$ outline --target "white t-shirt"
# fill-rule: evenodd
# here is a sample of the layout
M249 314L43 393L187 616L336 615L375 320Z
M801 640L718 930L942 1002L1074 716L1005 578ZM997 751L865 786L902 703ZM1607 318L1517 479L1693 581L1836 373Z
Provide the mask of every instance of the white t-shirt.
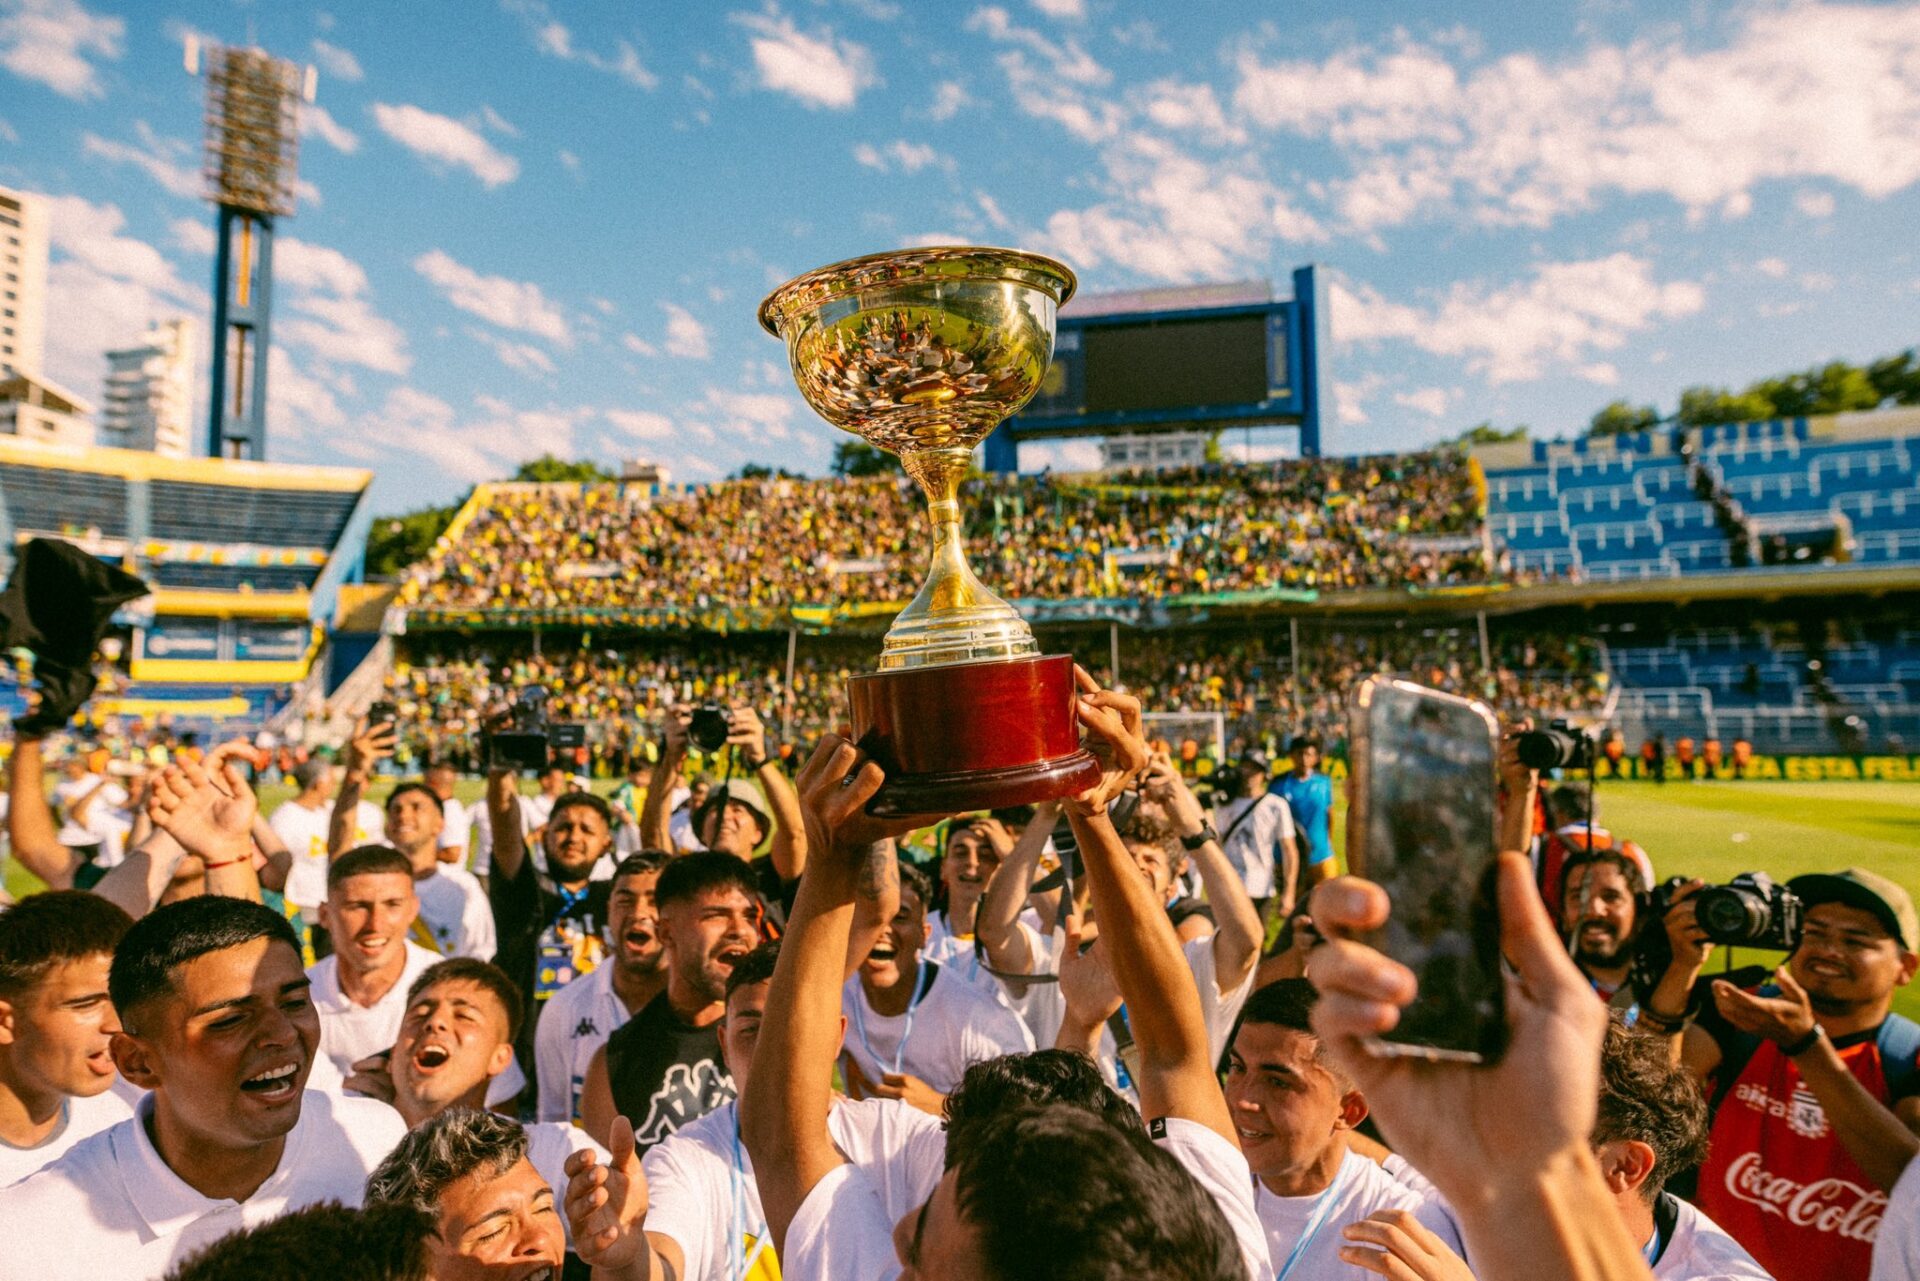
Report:
M497 949L495 926L489 901L474 874L455 866L442 864L431 876L416 880L415 887L420 906L420 916L443 956L464 956L491 961Z
M1911 1160L1894 1188L1880 1224L1872 1261L1871 1281L1907 1281L1920 1276L1920 1159Z
M590 973L558 989L546 1001L535 1032L535 1059L539 1093L537 1116L542 1122L570 1122L578 1119L585 1077L594 1053L632 1016L612 987L613 960L605 957Z
M1252 1281L1266 1281L1274 1275L1267 1235L1255 1207L1253 1177L1242 1152L1232 1143L1205 1126L1183 1118L1166 1117L1150 1122L1149 1131L1156 1143L1175 1158L1213 1198L1234 1233Z
M1295 829L1289 805L1278 794L1269 792L1252 799L1240 798L1219 808L1214 822L1222 837L1222 852L1244 882L1249 896L1257 900L1273 896L1277 891L1276 852L1282 841L1295 838Z
M350 1207L362 1205L366 1178L407 1132L399 1114L386 1104L307 1091L276 1171L244 1202L208 1199L174 1174L154 1147L146 1125L154 1101L144 1098L135 1116L81 1142L60 1159L8 1190L0 1200L0 1240L6 1241L6 1273L46 1281L147 1281L216 1240L243 1227L254 1227L320 1201L338 1201Z
M342 1076L350 1075L354 1062L393 1048L405 1015L407 992L422 973L443 959L440 955L403 939L406 960L398 981L372 1006L358 1006L345 995L339 984L337 955L328 956L307 969L311 998L320 1015L321 1031L319 1053L329 1059Z
M464 853L468 848L474 821L474 811L485 808L479 805L470 808L457 799L451 798L441 802L444 820L443 829L437 844L440 850L457 849ZM456 865L464 865L466 859L462 857L456 861Z
M1011 1009L986 993L940 969L916 1005L906 1015L882 1016L870 1008L857 974L843 985L843 1012L849 1024L844 1047L872 1082L895 1070L917 1077L942 1094L954 1089L969 1065L1010 1053L1031 1051L1035 1044L1024 1023Z
M1672 1201L1679 1211L1670 1240L1652 1270L1658 1281L1773 1281L1770 1275L1733 1238L1697 1208L1676 1198ZM1889 1272L1886 1276L1908 1279L1920 1277L1920 1266ZM1881 1281L1880 1254L1876 1245L1873 1280ZM1883 1218L1879 1240L1886 1242L1888 1218ZM1920 1254L1910 1256L1910 1263L1920 1265ZM1920 1206L1909 1206L1910 1212Z
M564 1209L569 1181L565 1168L566 1162L576 1151L589 1150L595 1152L598 1163L603 1166L610 1164L610 1154L582 1130L570 1124L537 1122L523 1126L528 1142L527 1155L530 1163L553 1190L556 1210L560 1217L567 1240L571 1244L571 1227Z
M304 909L315 909L325 901L330 827L335 804L329 800L316 809L308 809L293 799L277 807L268 820L269 826L288 848L292 858L285 890L286 900ZM384 839L384 819L380 810L369 802L361 801L356 808L354 846L376 843Z
M893 1281L902 1271L892 1239L893 1220L888 1217L880 1194L870 1175L855 1164L843 1164L832 1170L813 1187L794 1216L786 1236L787 1257L781 1261L783 1281Z
M736 1104L731 1101L653 1146L642 1159L651 1198L645 1228L679 1243L686 1264L682 1281L734 1281L736 1260L729 1247L734 1231L741 1231L744 1251L750 1254L765 1231L762 1206L744 1145L735 1164ZM829 1132L843 1156L864 1172L877 1192L883 1216L889 1225L925 1203L943 1175L945 1138L940 1120L898 1100L837 1101L828 1118Z
M1339 1258L1339 1249L1347 1243L1341 1233L1345 1227L1384 1210L1408 1211L1459 1255L1465 1252L1451 1219L1438 1205L1422 1197L1371 1160L1349 1150L1331 1185L1320 1194L1278 1198L1255 1180L1250 1180L1254 1201L1275 1268L1282 1268L1298 1247L1300 1253L1289 1276L1290 1281L1344 1280L1354 1274L1354 1267Z
M16 1147L0 1139L0 1189L13 1184L60 1158L82 1141L132 1116L131 1104L116 1090L111 1088L90 1098L69 1096L63 1100L61 1117L52 1133L38 1144L29 1148Z

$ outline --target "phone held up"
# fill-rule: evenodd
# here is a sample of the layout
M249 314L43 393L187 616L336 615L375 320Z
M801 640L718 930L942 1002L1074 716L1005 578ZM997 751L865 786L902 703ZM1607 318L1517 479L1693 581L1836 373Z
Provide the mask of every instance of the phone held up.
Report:
M1413 970L1419 991L1395 1028L1370 1046L1378 1054L1474 1062L1497 1062L1508 1043L1496 894L1498 720L1486 705L1401 680L1373 676L1362 683L1351 704L1352 801L1347 830L1347 857L1352 871L1384 887L1392 904L1389 922L1365 941Z

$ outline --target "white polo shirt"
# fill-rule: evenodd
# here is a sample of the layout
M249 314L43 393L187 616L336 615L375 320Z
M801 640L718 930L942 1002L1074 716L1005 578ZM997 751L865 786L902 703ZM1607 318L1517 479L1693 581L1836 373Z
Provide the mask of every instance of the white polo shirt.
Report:
M386 1104L307 1091L276 1171L244 1202L210 1199L185 1183L162 1159L148 1134L153 1098L144 1098L135 1116L81 1142L58 1161L9 1189L0 1200L0 1241L5 1241L5 1273L43 1281L146 1281L162 1277L173 1265L224 1236L326 1200L359 1207L367 1177L407 1132L399 1114Z
M337 954L328 956L306 970L312 985L309 993L322 1019L319 1053L327 1057L343 1077L351 1074L353 1064L371 1055L393 1049L405 1013L407 992L423 972L445 958L412 942L403 940L406 960L398 981L372 1006L359 1006L344 994L339 983Z
M682 1281L735 1281L736 1260L730 1247L736 1229L743 1233L743 1253L750 1255L766 1232L763 1209L744 1144L735 1150L737 1105L732 1100L650 1148L642 1160L650 1195L645 1230L671 1238L679 1245L686 1265ZM828 1127L836 1147L873 1182L886 1222L893 1223L928 1200L944 1173L945 1136L941 1120L899 1100L839 1100L829 1113ZM773 1276L772 1266L746 1269L748 1277Z
M571 1227L564 1210L569 1180L564 1166L576 1151L592 1150L599 1164L604 1167L610 1164L610 1154L584 1131L570 1124L537 1122L523 1126L528 1142L527 1155L529 1162L553 1190L555 1203L567 1240L571 1244Z
M1672 1233L1652 1271L1657 1281L1772 1281L1769 1273L1728 1233L1690 1203L1674 1199L1678 1213ZM1902 1226L1893 1212L1883 1217L1873 1259L1872 1281L1882 1281L1881 1249L1904 1225L1913 1236L1912 1218ZM1887 1279L1920 1277L1920 1272L1911 1267L1884 1273ZM1909 1258L1909 1262L1920 1266L1920 1258ZM1898 1184L1894 1204L1898 1203Z
M1257 900L1273 896L1278 891L1276 853L1282 841L1295 838L1296 834L1289 804L1276 792L1266 792L1256 799L1240 798L1221 807L1215 817L1215 826L1222 834L1222 849L1229 863L1240 876L1250 897Z
M541 1122L570 1122L578 1119L585 1077L593 1055L632 1016L612 987L613 960L606 958L587 975L563 986L545 1001L535 1032L535 1060L539 1094L537 1116Z
M843 985L843 1011L849 1023L844 1048L870 1080L878 1084L881 1075L899 1070L916 1077L943 1094L955 1088L967 1068L977 1062L1034 1049L1034 1040L1015 1011L942 967L918 1003L903 1015L883 1016L872 1010L857 974Z
M462 956L491 961L497 950L495 924L487 896L474 875L463 868L442 864L428 877L416 880L415 889L420 905L420 916L442 956Z
M1374 1161L1349 1150L1329 1187L1317 1194L1295 1197L1278 1197L1250 1177L1256 1207L1276 1269L1295 1259L1290 1278L1300 1281L1348 1277L1356 1270L1339 1257L1339 1249L1349 1244L1342 1235L1344 1227L1387 1210L1406 1210L1440 1238L1456 1254L1464 1254L1464 1247L1448 1214L1440 1204L1422 1197Z
M117 1089L112 1088L89 1098L69 1096L62 1101L60 1118L47 1138L32 1147L16 1147L0 1138L0 1189L13 1184L53 1162L84 1140L132 1116L132 1107ZM116 1077L115 1086L124 1086L124 1082Z

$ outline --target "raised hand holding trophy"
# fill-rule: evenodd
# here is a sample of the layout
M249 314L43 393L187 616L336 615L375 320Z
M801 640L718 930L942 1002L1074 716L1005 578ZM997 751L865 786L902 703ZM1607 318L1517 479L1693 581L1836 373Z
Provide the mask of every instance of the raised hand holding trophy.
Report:
M792 371L807 402L827 421L897 455L927 497L934 542L929 577L886 634L878 671L851 678L849 688L854 736L887 772L888 781L867 808L877 815L935 813L1032 803L1074 794L1099 781L1100 766L1079 744L1072 656L1039 654L1033 632L1015 609L977 580L964 556L957 494L975 446L1034 395L1051 358L1057 309L1076 289L1073 272L1049 258L1010 250L960 247L917 249L863 257L817 269L784 284L760 304L761 325L786 342Z

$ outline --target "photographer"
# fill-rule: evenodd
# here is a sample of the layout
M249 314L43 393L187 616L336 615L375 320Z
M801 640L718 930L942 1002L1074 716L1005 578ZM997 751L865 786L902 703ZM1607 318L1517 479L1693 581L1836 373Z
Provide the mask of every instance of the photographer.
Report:
M1269 789L1270 768L1266 759L1255 752L1238 760L1226 773L1223 781L1230 798L1217 809L1215 819L1220 833L1219 844L1263 919L1269 901L1277 899L1283 911L1292 905L1300 872L1299 847L1289 801Z
M646 849L674 849L669 828L669 799L680 777L691 746L711 755L731 746L738 766L753 779L734 778L715 786L691 818L699 847L732 854L752 864L764 898L776 906L785 899L804 871L807 847L796 793L768 746L766 730L758 713L743 704L728 709L675 707L666 711L664 746L653 769L641 822L641 835ZM756 860L753 854L771 834L766 860Z
M1680 1038L1681 1062L1707 1087L1714 1110L1709 1156L1700 1173L1698 1204L1782 1281L1843 1281L1866 1278L1887 1194L1920 1144L1920 1027L1891 1011L1893 996L1920 969L1920 923L1906 889L1864 868L1798 877L1787 887L1806 909L1800 940L1769 984L1747 991L1721 979L1711 985L1712 1000Z

